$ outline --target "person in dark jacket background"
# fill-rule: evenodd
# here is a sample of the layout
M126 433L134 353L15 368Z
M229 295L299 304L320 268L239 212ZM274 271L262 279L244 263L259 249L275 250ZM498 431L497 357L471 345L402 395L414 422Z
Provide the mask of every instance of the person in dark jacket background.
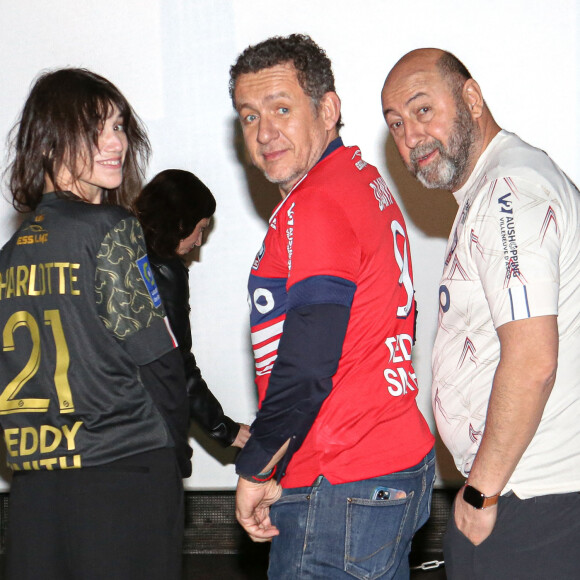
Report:
M201 425L210 436L224 447L231 446L242 448L250 435L248 425L236 423L224 413L221 405L208 387L197 365L192 349L190 314L189 272L183 258L196 246L201 246L204 231L208 226L216 207L216 202L211 192L203 182L190 172L176 169L169 169L159 173L145 186L134 204L134 209L144 231L149 259L161 298L184 361L191 418Z

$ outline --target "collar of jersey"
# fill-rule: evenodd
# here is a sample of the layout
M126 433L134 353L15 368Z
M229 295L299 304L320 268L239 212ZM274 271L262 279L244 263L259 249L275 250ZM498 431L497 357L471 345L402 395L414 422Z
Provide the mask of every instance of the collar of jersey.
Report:
M338 137L329 144L320 158L317 162L314 167L332 153L339 148L343 146L343 142L341 137ZM288 194L276 208L272 214L269 220L269 225L273 221L279 211L288 199L296 189L308 175L310 173L308 172L295 184Z

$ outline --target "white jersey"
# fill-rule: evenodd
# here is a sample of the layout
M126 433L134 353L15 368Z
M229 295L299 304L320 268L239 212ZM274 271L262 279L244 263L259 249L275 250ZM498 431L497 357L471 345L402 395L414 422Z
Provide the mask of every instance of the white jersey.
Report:
M466 184L454 194L460 206L448 244L440 290L439 326L433 353L433 382L432 399L437 426L443 440L453 455L458 469L467 477L477 453L485 425L487 407L495 371L500 357L500 345L496 328L511 321L546 315L558 315L559 345L557 378L538 429L503 492L512 490L521 498L580 490L580 258L580 194L574 185L545 153L528 145L512 133L501 131L487 147Z

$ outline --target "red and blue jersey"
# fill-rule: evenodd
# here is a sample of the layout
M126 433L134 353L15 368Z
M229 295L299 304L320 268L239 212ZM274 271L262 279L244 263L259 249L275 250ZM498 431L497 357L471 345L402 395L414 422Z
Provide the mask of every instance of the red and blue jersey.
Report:
M260 407L250 440L236 464L240 473L251 465L263 467L287 439L291 441L282 483L284 487L308 486L322 473L333 484L371 478L405 469L418 463L431 448L434 440L416 404L417 383L411 359L416 314L408 238L404 219L388 187L376 169L362 160L359 148L342 146L340 139L275 209L262 247L253 264L249 282L252 336Z

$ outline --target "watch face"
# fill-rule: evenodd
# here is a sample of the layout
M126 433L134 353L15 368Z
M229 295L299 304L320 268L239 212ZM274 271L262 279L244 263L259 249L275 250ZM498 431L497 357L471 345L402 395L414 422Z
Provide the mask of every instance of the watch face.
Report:
M467 484L464 489L463 495L463 499L468 503L474 507L478 509L482 509L485 497L483 494L471 486Z

